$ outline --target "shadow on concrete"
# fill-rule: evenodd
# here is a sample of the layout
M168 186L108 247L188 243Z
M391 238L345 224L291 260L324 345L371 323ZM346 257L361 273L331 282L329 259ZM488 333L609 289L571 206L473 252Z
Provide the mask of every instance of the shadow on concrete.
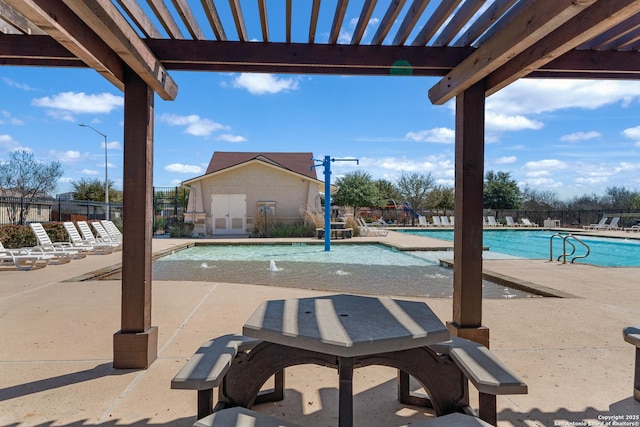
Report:
M96 379L108 376L114 376L126 374L137 370L113 369L112 362L97 365L95 368L70 373L54 377L44 379L0 389L0 401L3 401L25 396L36 393L63 387Z

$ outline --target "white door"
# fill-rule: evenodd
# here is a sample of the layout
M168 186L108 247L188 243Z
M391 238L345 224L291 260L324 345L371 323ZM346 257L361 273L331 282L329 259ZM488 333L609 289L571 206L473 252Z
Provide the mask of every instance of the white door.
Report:
M246 203L246 195L240 194L214 194L211 198L212 226L212 234L246 234L246 214L247 210Z

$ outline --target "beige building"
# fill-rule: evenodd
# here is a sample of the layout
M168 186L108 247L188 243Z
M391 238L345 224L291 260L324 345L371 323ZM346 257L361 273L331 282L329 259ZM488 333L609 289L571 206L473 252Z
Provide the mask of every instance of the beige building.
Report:
M324 183L318 180L311 153L262 152L214 152L205 174L183 182L190 190L185 222L195 223L194 235L207 235L246 234L253 230L255 218L261 213L273 216L279 223L293 223L303 220L302 211L307 207L320 210L320 191Z

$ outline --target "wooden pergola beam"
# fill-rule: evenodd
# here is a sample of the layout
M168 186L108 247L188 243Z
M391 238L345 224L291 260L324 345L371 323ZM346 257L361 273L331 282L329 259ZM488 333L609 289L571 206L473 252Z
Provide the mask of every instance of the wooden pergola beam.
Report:
M429 90L429 97L432 103L441 105L486 77L494 71L547 35L593 4L597 0L585 0L578 2L574 0L556 0L552 1L538 0L530 3L493 36Z
M178 87L166 70L120 13L113 5L110 0L62 0L69 8L93 30L112 50L164 100L173 100L177 95ZM76 40L81 46L84 42L84 37ZM18 2L23 0L11 0Z
M245 71L279 73L365 75L387 75L404 67L406 75L425 76L442 76L472 52L474 48L437 48L404 46L338 45L295 43L255 43L178 40L146 40L148 47L167 69L209 71Z
M76 57L83 61L87 66L92 68L121 90L124 90L124 73L123 62L113 50L85 23L60 1L38 2L34 0L5 0L6 4L10 6L48 34Z
M596 3L527 49L493 72L487 79L486 89L489 96L572 49L601 33L640 12L640 2L635 0L601 0Z

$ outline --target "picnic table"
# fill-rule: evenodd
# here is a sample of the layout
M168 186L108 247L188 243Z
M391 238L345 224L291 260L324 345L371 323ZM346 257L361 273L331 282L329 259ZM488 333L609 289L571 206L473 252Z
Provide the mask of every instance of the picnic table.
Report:
M198 389L198 419L229 407L251 408L257 402L284 400L284 370L292 365L311 364L336 368L339 376L338 399L338 423L340 427L351 427L353 423L353 370L374 364L398 369L398 398L401 403L431 407L438 417L457 412L474 412L469 406L468 382L478 388L480 399L479 418L496 426L496 395L527 393L527 386L484 346L461 338L451 337L447 328L426 303L382 297L340 294L324 296L264 301L243 326L243 335L228 335L205 342L172 382L172 388ZM427 393L427 398L410 394L409 377L414 377ZM273 391L263 391L263 386L272 376L275 381ZM212 387L218 387L218 402L212 410Z
M249 400L256 390L249 390L246 384L257 378L254 389L258 389L270 376L289 366L305 363L312 363L337 368L339 377L339 426L344 427L353 425L353 368L371 365L382 365L394 367L410 374L426 385L431 392L429 396L436 412L447 413L456 411L464 398L463 376L454 364L446 362L426 346L448 340L450 336L446 327L426 303L397 300L385 297L372 297L341 294L321 297L265 301L243 326L243 335L262 340L251 352L253 361L244 365L239 372L229 373L234 379L233 384L227 384L226 392L235 402Z

